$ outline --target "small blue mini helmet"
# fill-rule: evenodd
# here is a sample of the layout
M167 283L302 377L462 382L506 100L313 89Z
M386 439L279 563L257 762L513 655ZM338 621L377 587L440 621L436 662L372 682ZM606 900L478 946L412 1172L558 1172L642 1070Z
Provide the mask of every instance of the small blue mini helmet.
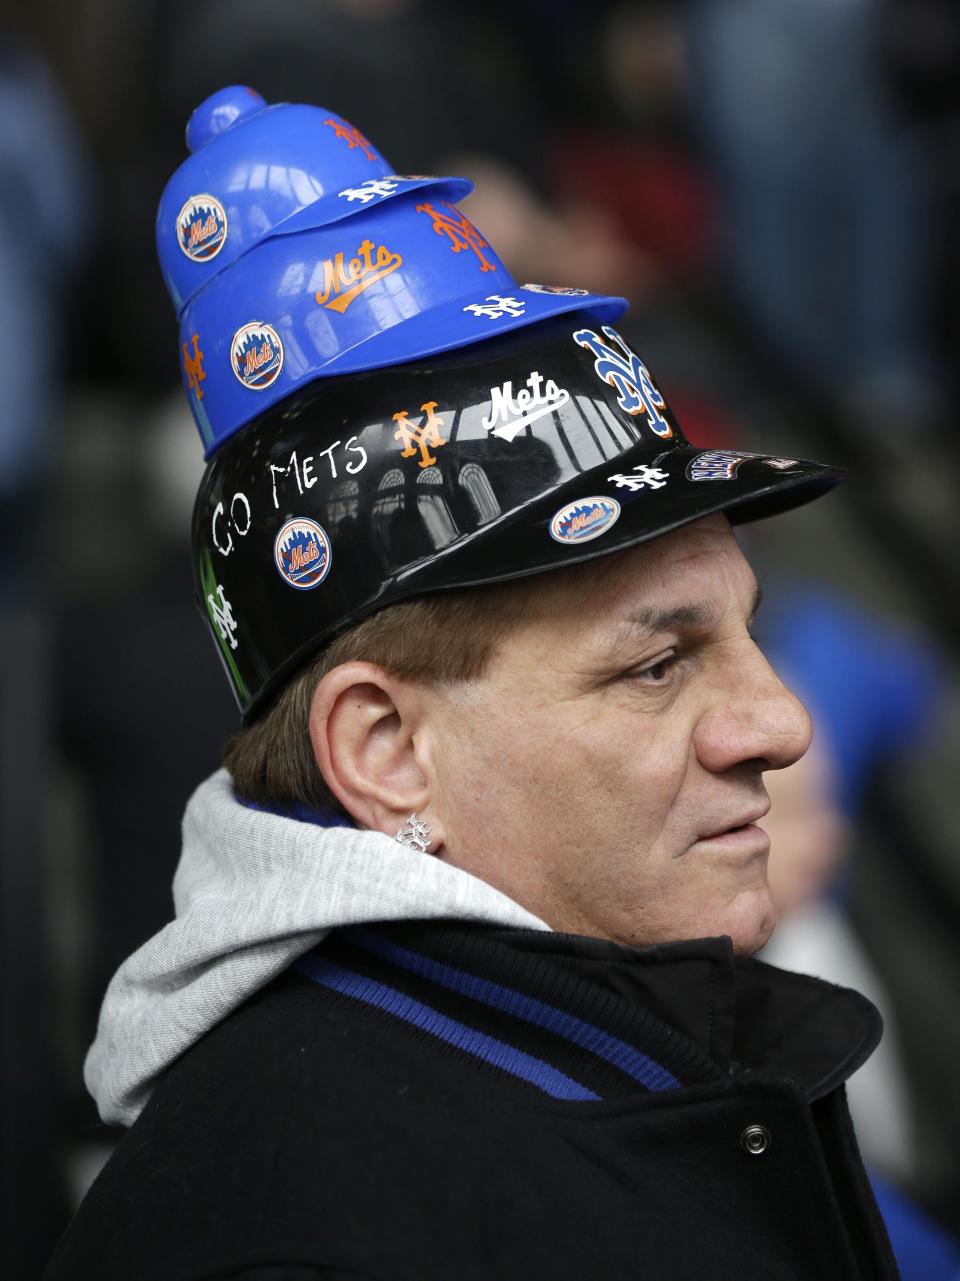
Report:
M566 312L590 308L607 321L621 315L628 303L579 289L518 286L485 239L455 205L473 189L468 179L397 175L358 129L324 108L292 104L268 105L257 91L235 85L211 96L194 111L185 133L191 156L178 168L162 194L157 219L157 242L162 272L179 317L183 378L207 457L248 422L320 378L379 368L468 344Z
M471 186L463 179L395 175L367 139L346 121L318 107L267 104L252 90L234 86L199 106L186 130L192 156L176 171L161 199L156 232L164 277L178 311L184 382L209 460L193 512L193 558L198 601L246 721L259 715L291 674L334 636L387 606L411 597L542 573L626 549L716 511L738 522L785 510L820 495L842 476L838 469L807 461L696 447L688 442L646 365L613 326L626 301L564 286L516 284L484 237L455 207Z

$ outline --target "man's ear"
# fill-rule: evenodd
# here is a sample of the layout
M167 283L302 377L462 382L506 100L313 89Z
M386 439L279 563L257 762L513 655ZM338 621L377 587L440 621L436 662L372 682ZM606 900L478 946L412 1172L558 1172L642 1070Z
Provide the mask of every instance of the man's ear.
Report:
M335 667L320 680L311 702L309 729L314 756L327 784L350 815L363 826L393 836L414 811L422 818L428 809L435 785L430 736L425 723L425 700L418 685L395 676L372 663L352 662ZM434 826L437 815L430 815L432 845L443 838Z

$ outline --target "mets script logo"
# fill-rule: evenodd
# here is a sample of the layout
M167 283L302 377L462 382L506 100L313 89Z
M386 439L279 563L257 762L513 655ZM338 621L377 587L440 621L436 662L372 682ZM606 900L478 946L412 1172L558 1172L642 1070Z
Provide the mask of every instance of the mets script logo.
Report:
M208 194L198 194L185 201L178 215L178 242L183 253L193 261L205 261L216 256L224 245L227 232L227 218L224 208L216 198Z
M188 349L187 341L182 343L183 365L187 380L189 390L193 391L199 400L203 398L204 393L199 384L207 378L203 366L204 353L198 348L199 334L192 334L192 354Z
M605 533L618 519L621 509L620 504L613 498L596 496L583 499L567 504L554 515L550 523L549 532L556 541L569 544L587 542Z
M450 238L452 251L458 253L465 249L474 251L479 261L481 272L496 271L496 263L489 262L481 250L490 248L489 244L484 240L475 226L453 206L446 202L441 202L448 213L439 212L429 203L416 206L416 211L428 214L432 219L433 230L438 234L445 234Z
M322 526L308 518L295 518L283 525L276 537L274 547L274 558L277 569L286 582L297 589L304 590L317 586L327 576L332 562L332 550L329 538Z
M260 321L252 321L240 328L234 335L231 353L231 364L237 378L245 387L255 390L264 390L276 380L283 366L283 348L279 336L273 327Z
M437 402L425 402L421 407L421 412L426 413L426 420L420 425L408 423L408 411L399 411L392 416L398 425L393 437L404 445L401 457L413 457L419 448L420 456L418 467L424 468L432 465L438 460L428 451L432 448L436 449L448 443L446 438L441 435L441 430L445 425L445 420L435 414Z
M371 142L353 126L341 119L329 118L322 123L327 126L332 127L337 137L347 142L349 150L360 148L368 160L373 160L377 154Z
M490 390L491 406L489 415L483 419L481 425L492 434L511 442L521 430L538 419L568 403L570 397L566 389L560 389L553 379L544 380L539 371L532 371L526 381L526 386L520 388L514 397L512 379Z
M324 273L323 288L315 294L317 303L342 314L356 297L365 290L397 269L403 260L400 254L394 253L383 245L375 247L369 239L365 239L358 248L357 255L345 264L343 252L323 262Z
M653 383L648 370L613 327L604 325L603 332L609 340L618 344L622 351L613 348L591 329L580 329L573 334L575 341L592 352L596 358L594 364L596 375L618 391L618 405L632 415L645 411L650 429L659 437L668 438L673 435L672 428L661 412L666 408L666 402Z

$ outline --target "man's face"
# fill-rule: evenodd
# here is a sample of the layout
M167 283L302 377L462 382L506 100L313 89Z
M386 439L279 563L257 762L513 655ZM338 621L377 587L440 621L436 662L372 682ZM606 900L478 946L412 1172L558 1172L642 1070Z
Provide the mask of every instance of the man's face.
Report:
M529 617L502 642L482 679L429 693L439 787L430 812L443 822L441 856L503 890L558 930L595 935L632 945L729 934L739 955L762 947L776 923L766 875L768 838L755 824L769 809L762 772L791 764L808 748L809 717L769 667L749 635L758 589L725 517L713 516L618 555L595 562L589 574L546 576L533 594Z

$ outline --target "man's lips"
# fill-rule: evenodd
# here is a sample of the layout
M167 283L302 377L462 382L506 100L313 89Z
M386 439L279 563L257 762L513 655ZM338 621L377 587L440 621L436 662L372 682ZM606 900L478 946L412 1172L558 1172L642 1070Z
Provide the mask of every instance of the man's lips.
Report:
M727 821L699 836L697 840L713 840L749 831L760 831L755 826L770 810L770 802L767 797L764 802L731 821Z

